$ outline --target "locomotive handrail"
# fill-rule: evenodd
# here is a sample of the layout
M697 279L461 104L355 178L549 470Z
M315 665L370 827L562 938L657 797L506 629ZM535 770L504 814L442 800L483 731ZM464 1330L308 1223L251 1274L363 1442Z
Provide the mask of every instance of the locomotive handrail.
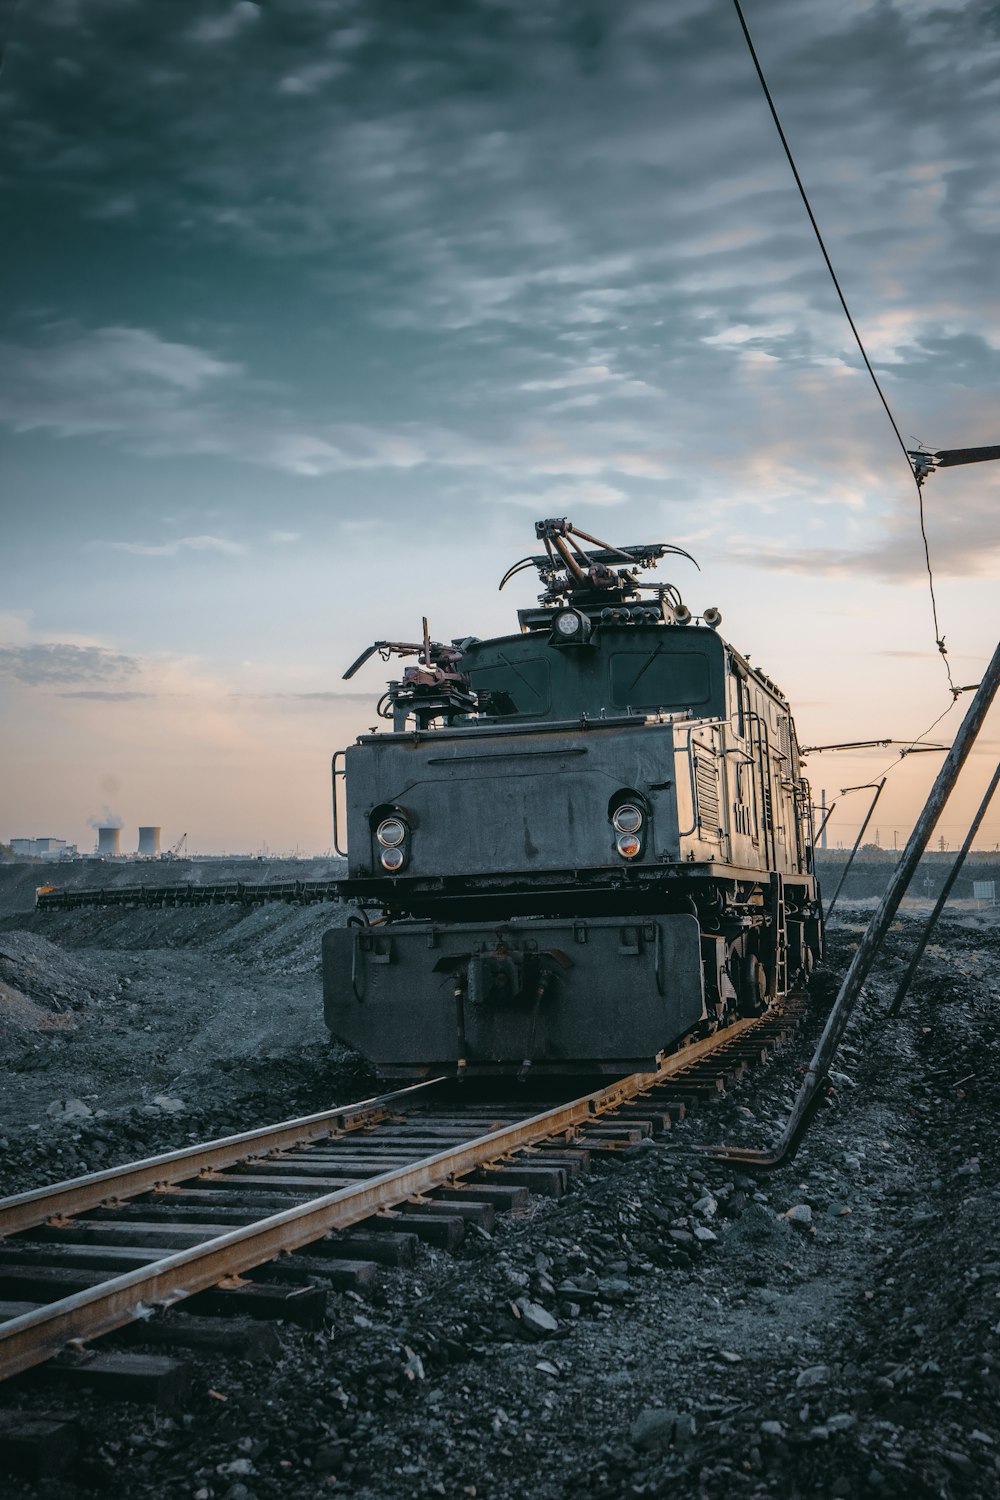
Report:
M814 873L814 847L815 827L811 787L808 779L800 776L800 785L794 796L793 805L796 822L797 840L799 859L809 873Z
M717 774L721 817L719 822L724 824L720 831L724 845L726 860L731 863L734 856L734 807L728 767L726 759L727 738L732 731L728 718L720 725L718 747L716 757Z
M755 710L749 709L745 712L747 720L757 724L755 761L760 771L761 781L760 790L762 821L765 837L765 853L772 867L777 864L777 844L775 820L774 793L770 771L771 746L767 723ZM770 804L770 818L766 813ZM765 798L765 782L767 795Z
M344 778L346 784L346 759L344 768L338 772L337 763L339 757L346 757L346 750L342 749L335 752L332 759L332 792L333 814L333 843L334 851L342 857L347 858L347 850L340 847L339 840L339 827L337 793L337 779L338 775Z
M406 730L405 737L407 743L414 744L457 738L463 739L478 736L518 736L575 730L589 733L597 729L668 725L673 719L651 719L647 714L625 714L616 716L596 717L581 716L575 719L508 723L481 723L466 725L450 725L445 728L426 730ZM357 744L391 744L405 738L401 735L358 735Z
M367 990L367 959L365 963L364 990L360 991L358 987L359 971L359 957L361 949L358 939L358 932L356 931L352 946L351 985L354 996L359 1003L363 1003Z
M662 997L666 994L663 981L663 970L662 959L663 955L662 934L660 924L657 920L654 926L654 977L658 994Z
M694 725L688 727L685 748L687 759L690 785L692 825L687 829L678 828L678 838L690 837L696 832L698 825L698 812L696 800L696 790L693 760L692 737Z

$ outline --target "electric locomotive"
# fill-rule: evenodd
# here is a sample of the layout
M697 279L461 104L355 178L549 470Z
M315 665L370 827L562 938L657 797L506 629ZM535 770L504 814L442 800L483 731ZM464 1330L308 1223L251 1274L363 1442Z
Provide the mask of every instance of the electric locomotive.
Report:
M337 890L354 908L346 926L323 935L325 1020L334 1035L368 1056L385 1077L619 1073L654 1070L666 1052L767 1007L807 974L822 953L822 913L812 857L812 808L789 705L777 687L721 636L717 609L694 618L675 587L644 576L665 556L683 551L666 543L614 548L558 518L535 524L543 550L516 563L500 583L533 566L543 583L537 606L518 611L518 633L487 639L430 640L426 622L419 643L376 641L344 674L349 679L373 654L414 658L378 702L390 731L365 734L333 758L335 844L346 825L348 874Z

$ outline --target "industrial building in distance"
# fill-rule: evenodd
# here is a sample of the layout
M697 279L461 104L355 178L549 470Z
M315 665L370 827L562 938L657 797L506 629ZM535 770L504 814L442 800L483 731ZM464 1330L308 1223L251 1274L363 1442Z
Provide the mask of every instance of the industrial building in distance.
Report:
M77 845L68 843L63 839L45 836L30 838L14 838L10 840L10 849L15 856L45 858L59 857L74 858L78 855Z
M138 828L138 846L135 852L122 850L122 830L120 826L103 825L97 828L96 857L101 858L161 858L161 828L150 824ZM81 856L78 846L63 839L49 836L17 837L10 839L9 846L14 857L43 859L93 857L86 854Z

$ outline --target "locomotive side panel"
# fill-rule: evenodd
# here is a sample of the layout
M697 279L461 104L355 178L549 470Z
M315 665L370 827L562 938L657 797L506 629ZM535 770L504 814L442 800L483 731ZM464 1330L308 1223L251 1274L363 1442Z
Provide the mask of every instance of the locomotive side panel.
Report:
M787 703L734 652L730 651L730 672L727 686L728 714L717 752L719 799L727 832L728 861L743 869L776 870L788 875L810 873L812 836L808 784L802 781L795 727ZM703 778L709 774L707 764L700 769Z

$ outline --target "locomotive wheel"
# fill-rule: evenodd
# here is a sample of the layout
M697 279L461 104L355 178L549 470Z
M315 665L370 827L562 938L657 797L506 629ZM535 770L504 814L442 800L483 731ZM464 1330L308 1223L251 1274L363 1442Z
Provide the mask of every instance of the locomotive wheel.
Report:
M756 953L751 952L746 955L742 968L741 981L741 1008L746 1015L759 1015L765 1010L767 1001L767 975L766 970Z

